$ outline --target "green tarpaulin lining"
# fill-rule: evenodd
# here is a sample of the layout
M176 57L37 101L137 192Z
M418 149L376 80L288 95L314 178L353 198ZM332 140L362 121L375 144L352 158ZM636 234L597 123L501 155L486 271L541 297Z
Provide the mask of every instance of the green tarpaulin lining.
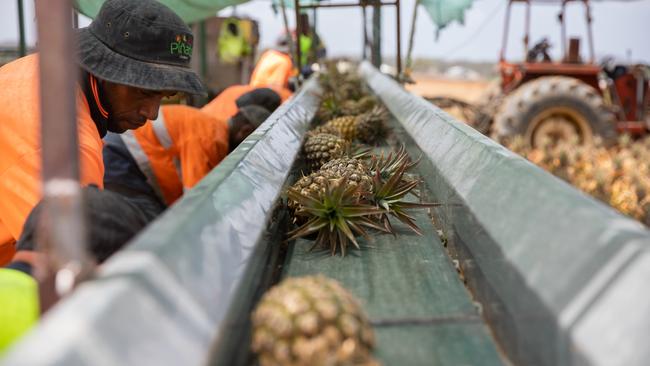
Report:
M185 22L192 23L212 17L220 10L230 6L248 2L248 0L158 0L175 11ZM81 13L93 19L97 14L104 0L75 0L75 8Z

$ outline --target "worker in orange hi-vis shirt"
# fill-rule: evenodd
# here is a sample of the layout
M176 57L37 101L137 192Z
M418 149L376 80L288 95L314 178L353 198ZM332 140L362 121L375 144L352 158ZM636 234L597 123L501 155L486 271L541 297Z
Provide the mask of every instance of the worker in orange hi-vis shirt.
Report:
M240 143L264 121L271 114L261 106L252 105L243 107L232 117L227 120L217 119L196 108L182 105L163 105L156 121L148 122L140 129L122 134L110 134L105 138L104 159L106 167L104 182L106 188L120 193L141 207L150 220L154 218L183 195L185 191L193 187L216 166Z
M189 69L190 57L186 49L191 49L192 32L172 10L154 0L107 0L90 26L77 31L79 73L80 77L77 92L77 119L80 165L80 181L82 185L103 185L104 166L102 158L102 139L108 131L119 133L142 126L149 119L156 119L161 99L181 91L200 94L204 92L199 76ZM0 265L7 264L15 252L15 242L29 213L42 196L41 187L40 102L38 78L38 54L18 59L0 68ZM157 18L156 27L152 27L148 19ZM139 36L135 37L124 36L130 32Z
M255 67L249 84L255 87L279 87L289 89L289 79L296 74L294 69L292 60L288 53L279 50L269 49L262 54Z
M286 89L278 88L276 90L269 88L259 88L248 85L233 85L225 89L211 101L201 108L202 111L214 117L226 120L236 114L240 107L248 105L259 105L272 112L283 102L291 96L291 92Z

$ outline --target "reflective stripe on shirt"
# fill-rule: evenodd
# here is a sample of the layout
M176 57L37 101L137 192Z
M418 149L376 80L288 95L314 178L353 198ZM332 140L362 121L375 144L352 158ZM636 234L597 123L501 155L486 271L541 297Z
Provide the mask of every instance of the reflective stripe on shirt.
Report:
M138 142L135 136L131 130L128 130L120 135L120 136L133 158L144 175L146 176L148 184L153 188L156 194L164 203L164 196L154 173L148 157Z
M153 130L160 143L163 148L167 150L171 148L173 144L173 141L166 127L163 114L162 109L160 109L156 120L152 121ZM180 162L178 157L174 156L172 159L178 174L179 178L182 183L182 172ZM182 188L185 189L185 187Z

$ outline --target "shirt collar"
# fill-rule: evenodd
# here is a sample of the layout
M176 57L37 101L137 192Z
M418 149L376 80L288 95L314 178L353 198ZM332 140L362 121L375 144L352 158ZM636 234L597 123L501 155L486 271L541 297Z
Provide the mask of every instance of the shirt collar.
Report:
M95 76L85 71L82 71L81 82L82 89L90 108L90 114L97 128L99 134L102 139L107 134L108 119L109 114L106 109L107 104L105 100L105 96L102 88Z

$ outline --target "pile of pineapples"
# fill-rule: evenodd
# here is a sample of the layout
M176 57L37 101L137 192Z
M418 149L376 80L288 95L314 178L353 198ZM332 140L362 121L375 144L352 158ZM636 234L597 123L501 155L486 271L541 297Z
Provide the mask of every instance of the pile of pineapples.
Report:
M616 146L606 147L598 141L592 145L580 145L568 142L555 145L550 144L537 148L530 148L522 138L515 139L507 146L513 151L519 154L558 177L568 182L584 192L610 205L624 214L650 225L650 138L634 141L627 136L622 136Z
M314 239L313 248L317 247L329 249L333 255L339 252L344 256L350 244L359 249L358 236L369 238L368 231L394 233L389 217L397 218L419 234L419 230L408 210L430 207L431 204L413 202L413 198L407 200L407 195L414 194L419 181L407 172L416 165L403 148L385 155L370 155L371 146L381 142L386 135L388 112L365 88L358 75L350 72L340 72L335 65L329 65L326 73L321 74L322 100L315 119L315 127L307 133L303 148L303 152L307 170L299 180L288 189L288 205L296 228L289 233L289 240L305 237Z

